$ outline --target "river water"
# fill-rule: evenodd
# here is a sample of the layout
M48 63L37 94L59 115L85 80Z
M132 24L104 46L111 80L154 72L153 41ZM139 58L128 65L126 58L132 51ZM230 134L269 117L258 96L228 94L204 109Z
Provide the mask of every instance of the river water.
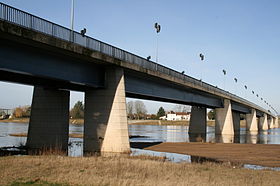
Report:
M172 126L150 125L129 125L129 135L138 138L131 138L130 141L133 142L189 142L194 140L189 138L188 131L188 126ZM229 135L221 136L215 136L214 130L215 131L214 127L207 127L207 132L206 139L203 141L210 142L233 143L273 144L280 144L280 129L271 129L267 131L259 133L246 133L245 129L241 127L240 137L228 136ZM28 129L28 124L22 123L0 123L0 147L17 146L24 145L26 141L26 137L18 137L10 136L10 134L21 133L27 133ZM83 139L77 138L69 138L69 156L81 156L83 149ZM69 129L70 133L83 134L83 126L79 126L70 124ZM140 154L142 153L151 154L151 152L143 150L133 149L134 154Z

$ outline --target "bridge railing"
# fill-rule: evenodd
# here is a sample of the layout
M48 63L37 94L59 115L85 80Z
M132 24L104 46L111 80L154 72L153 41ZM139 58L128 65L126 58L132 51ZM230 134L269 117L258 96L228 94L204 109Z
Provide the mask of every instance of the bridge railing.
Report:
M194 85L198 85L208 90L216 93L220 93L228 97L234 98L240 100L248 105L250 105L257 109L262 111L267 112L267 111L259 106L244 99L221 89L213 86L209 84L196 79L192 77L188 76L169 68L148 60L144 58L118 48L93 38L87 36L83 36L79 33L39 17L33 15L0 2L0 19L25 27L29 29L53 36L54 37L74 43L90 49L113 57L131 63L136 64L144 68L155 71L175 77L183 80L193 84Z

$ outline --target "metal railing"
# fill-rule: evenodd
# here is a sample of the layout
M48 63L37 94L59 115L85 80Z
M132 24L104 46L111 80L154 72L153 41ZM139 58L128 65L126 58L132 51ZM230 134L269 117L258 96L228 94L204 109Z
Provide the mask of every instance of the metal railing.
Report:
M103 42L87 36L83 36L79 33L39 17L33 15L0 2L0 19L25 27L29 29L33 30L67 41L77 44L90 49L130 63L136 64L144 68L162 73L185 81L202 87L206 90L222 94L227 97L238 100L243 103L255 108L259 110L268 113L265 109L240 97L223 90L219 88L191 77L183 74L174 70L151 61L126 51Z

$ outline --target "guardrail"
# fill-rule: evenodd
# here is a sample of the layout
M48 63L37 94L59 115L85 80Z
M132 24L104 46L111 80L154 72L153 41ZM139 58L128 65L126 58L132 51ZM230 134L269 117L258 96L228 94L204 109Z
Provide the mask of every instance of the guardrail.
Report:
M127 62L131 63L136 64L144 68L155 71L172 76L191 83L195 85L198 85L209 91L222 94L232 99L236 99L261 111L268 113L268 111L259 106L240 97L223 90L219 88L191 77L183 74L174 70L151 61L126 51L103 42L87 36L83 36L79 33L39 17L33 15L0 2L0 19L19 25L23 27L43 33L60 39L65 40L102 53Z

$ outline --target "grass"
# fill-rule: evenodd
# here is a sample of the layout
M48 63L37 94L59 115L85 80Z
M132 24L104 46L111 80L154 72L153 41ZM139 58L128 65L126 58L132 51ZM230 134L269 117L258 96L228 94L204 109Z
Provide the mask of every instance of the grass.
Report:
M236 168L226 164L217 164L207 163L203 164L177 163L172 163L167 161L163 158L151 158L146 156L134 157L126 157L122 156L110 157L77 157L55 156L24 156L18 157L10 156L10 157L0 157L0 185L279 185L280 179L280 172L265 170L251 170Z

